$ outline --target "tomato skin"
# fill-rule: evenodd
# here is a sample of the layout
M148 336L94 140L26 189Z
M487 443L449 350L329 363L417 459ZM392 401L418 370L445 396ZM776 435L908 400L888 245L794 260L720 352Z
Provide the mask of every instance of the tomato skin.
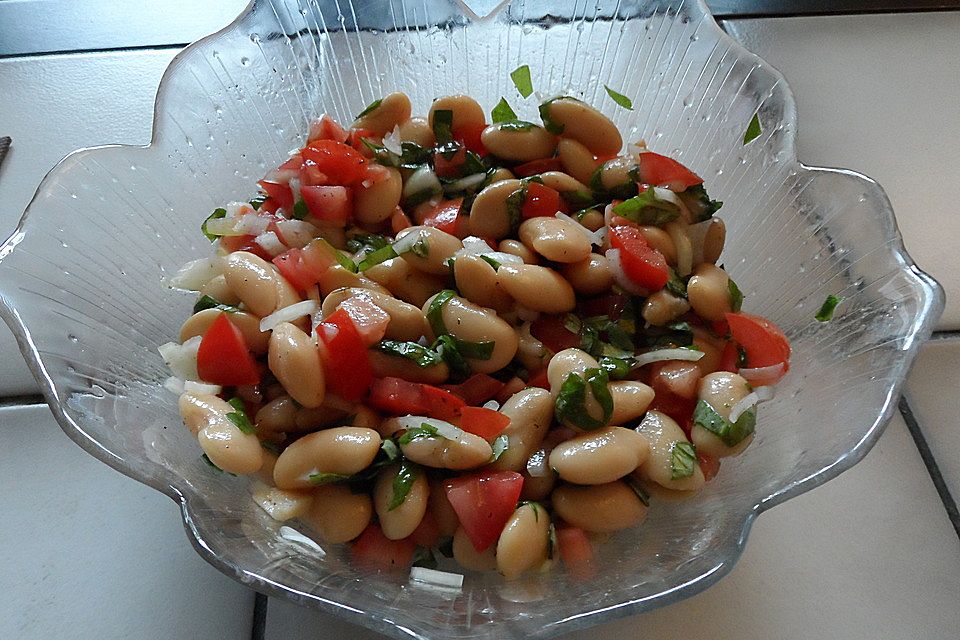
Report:
M655 249L650 247L637 227L625 225L619 225L610 227L610 241L612 247L620 250L620 260L622 268L628 277L639 286L651 292L659 291L664 288L669 279L669 268L663 255Z
M460 142L466 149L479 155L484 157L488 153L481 140L481 135L486 126L485 124L475 124L471 125L455 127L452 132L454 140Z
M294 204L294 197L289 185L267 180L260 180L257 184L267 195L269 199L273 200L278 204L279 208L288 209L292 208Z
M567 570L571 575L580 580L586 580L596 575L596 568L592 546L588 536L583 529L566 525L556 527L557 544L560 556Z
M311 161L317 166L318 170L327 176L334 184L343 185L351 185L363 179L364 167L366 159L353 148L343 143L332 140L314 140L301 150L301 155L304 161Z
M445 420L451 420L457 417L462 409L465 405L464 401L457 396L446 390L430 385L422 384L420 391L421 399L427 409L427 415Z
M303 266L302 254L302 250L297 248L292 248L287 251L273 258L272 261L277 268L283 278L289 282L298 291L302 292L317 282Z
M733 339L745 349L747 368L760 368L783 363L785 372L789 367L789 361L791 350L789 342L781 330L773 323L762 317L740 312L725 314Z
M460 223L463 198L459 198L451 200L444 200L437 204L432 211L427 214L422 223L423 225L434 227L449 234L456 236ZM466 221L465 215L462 221Z
M538 217L553 217L559 212L565 211L566 207L557 191L551 188L536 182L530 182L527 186L526 197L521 208L522 218L527 219Z
M527 383L517 376L515 376L509 380L497 394L495 398L501 405L511 398L515 394L527 388ZM546 369L542 370L545 376Z
M391 569L408 567L412 562L416 544L409 538L398 540L391 540L386 538L378 524L370 523L351 545L351 554L353 559L357 564L374 569Z
M696 406L696 399L688 399L680 397L664 386L659 383L661 377L657 377L650 383L655 393L654 399L649 408L651 410L657 410L675 420L689 439L691 431L693 414Z
M639 182L656 186L667 187L677 192L682 191L689 187L702 184L704 180L674 159L652 152L644 152L639 154Z
M489 441L497 437L510 423L509 417L495 410L481 407L465 406L460 409L459 425L461 429Z
M456 417L465 403L462 399L446 390L426 384L410 382L397 377L387 377L373 380L370 390L369 403L376 408L393 415L420 415L447 420Z
M737 344L733 341L728 341L724 347L718 367L717 371L724 371L734 373L738 371L739 350Z
M434 160L434 171L437 176L443 178L453 178L460 177L463 167L466 161L466 155L467 149L461 145L455 152L436 152L433 154Z
M314 185L303 185L300 189L301 195L310 215L321 221L338 226L345 226L352 216L352 192L349 188L342 186Z
M327 114L324 114L319 121L312 124L310 128L308 144L313 141L322 139L343 142L347 141L347 134L343 127Z
M486 374L478 373L471 376L462 383L454 385L443 385L443 388L455 394L463 399L467 405L475 406L479 406L498 395L505 385L501 382Z
M200 378L207 383L228 386L254 385L260 383L260 373L255 360L247 347L242 334L229 320L227 313L222 312L210 326L202 337L197 356L197 367Z
M542 315L531 324L530 331L531 335L555 353L570 348L579 348L581 344L581 337L567 328L564 323L564 316L558 315Z
M558 158L545 158L531 161L514 167L512 171L517 177L528 177L544 173L550 171L563 171L563 166Z
M255 242L255 236L251 235L243 235L241 236L225 236L220 239L220 246L229 253L240 251L249 252L269 262L274 258L262 248L259 244Z
M701 453L697 453L698 462L706 481L710 481L718 474L721 464L720 459L712 456L708 456Z
M440 537L440 529L436 518L432 512L427 510L416 529L411 533L408 539L418 546L426 548L433 548L439 543Z
M538 372L530 377L527 387L537 387L550 390L549 380L547 374L547 368L545 367Z
M390 219L391 228L394 235L398 234L399 232L412 226L413 225L410 219L402 209L398 206L395 210Z
M363 144L363 140L367 139L375 141L381 139L379 135L374 131L362 128L352 128L347 131L347 137L344 143L357 151L365 157L373 157L373 152L367 146Z
M326 383L328 390L347 401L358 401L364 396L374 378L367 354L366 346L349 315L344 309L338 309L317 327L317 334L326 347L325 352L324 365L326 373Z
M483 472L449 479L444 485L448 499L457 515L467 535L477 552L483 552L497 541L505 525L514 511L522 490L523 478L519 473L507 471Z

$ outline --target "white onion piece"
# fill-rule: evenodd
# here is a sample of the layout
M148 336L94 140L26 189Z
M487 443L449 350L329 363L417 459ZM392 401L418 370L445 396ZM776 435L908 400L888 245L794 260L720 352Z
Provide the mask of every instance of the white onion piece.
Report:
M547 477L551 472L548 463L549 456L547 451L542 448L534 452L529 458L526 464L527 473L532 477Z
M221 393L223 389L221 385L208 384L191 380L186 380L183 384L183 390L186 392L208 394L213 395L217 395Z
M521 305L517 304L516 309L517 317L522 320L526 322L532 322L538 320L540 316L539 312L535 311Z
M757 394L759 401L764 402L772 399L775 395L775 388L771 385L766 385L764 386L759 386L754 388L754 392Z
M234 201L229 203L224 207L226 211L226 218L236 218L246 214L254 212L253 207L247 202Z
M163 384L164 388L176 395L180 395L185 392L184 384L184 380L173 376L167 378Z
M472 236L468 236L462 240L463 250L468 253L475 254L483 254L493 250L487 242L479 237Z
M466 255L476 255L485 256L501 264L507 263L514 264L523 264L523 260L518 256L515 255L493 250L487 242L479 238L472 236L468 236L462 240L463 248L455 252L454 258Z
M382 144L384 148L398 156L401 156L403 152L402 147L402 141L400 137L399 125L396 125L393 130L382 138Z
M693 253L692 244L690 239L686 232L686 225L676 221L665 225L664 228L670 236L676 248L677 254L677 272L679 276L684 277L690 274L693 268Z
M298 172L296 176L289 178L289 186L292 192L294 202L302 200L301 189L301 183Z
M276 256L285 252L287 248L279 239L277 235L272 231L268 231L261 234L253 240L268 253L272 256Z
M266 217L262 217L256 214L245 214L236 219L234 226L234 230L240 235L250 235L257 236L266 231L272 219ZM208 223L208 231L210 230Z
M280 537L285 540L301 544L309 548L318 553L321 557L327 554L318 543L296 530L288 526L281 526L279 529Z
M426 235L423 230L415 232L406 232L392 244L394 250L399 256L410 251L418 241L426 239Z
M202 337L194 336L182 344L171 342L165 343L157 348L165 363L174 375L183 380L199 380L197 369L197 353Z
M647 296L649 292L635 283L628 277L623 269L620 259L620 249L608 249L604 254L608 261L616 283L630 294L641 296Z
M487 177L485 173L478 173L469 175L443 186L443 190L449 193L466 190L479 185L483 183Z
M448 589L462 589L464 576L460 574L447 572L431 569L424 567L412 567L410 574L411 581L442 587Z
M294 248L302 248L314 239L320 235L320 230L314 225L303 220L292 219L288 220L279 220L276 224L281 238L285 245ZM266 219L268 223L270 219Z
M197 291L211 279L223 273L223 258L215 256L191 261L183 265L176 274L165 281L168 287L193 291Z
M313 300L305 300L279 309L261 319L259 327L261 332L273 330L277 325L283 322L291 322L296 319L305 316L310 316L319 310L319 304Z
M500 403L495 400L491 399L482 405L483 408L490 409L496 411L500 410Z
M437 429L437 433L439 436L449 440L459 440L465 432L458 427L448 422L442 420L421 416L409 415L397 418L397 423L400 428L405 429L415 429L419 428L425 423Z
M408 198L414 195L428 190L433 193L438 194L442 192L442 187L440 182L435 173L431 170L429 166L425 165L415 171L406 181L403 188L403 194L404 198Z
M779 363L769 366L757 368L742 368L737 372L752 385L757 386L769 385L774 380L778 379L784 373L784 363Z
M677 360L694 362L698 361L704 356L704 352L691 349L674 348L656 350L635 356L634 361L633 368L639 367L656 362Z
M759 402L759 398L756 392L751 392L734 405L731 409L729 416L729 421L733 423L737 422L741 415L753 407Z
M219 236L234 236L247 234L236 226L247 216L241 216L238 218L225 217L223 218L211 219L206 222L206 231L212 235Z
M557 212L555 215L556 218L573 224L580 233L593 245L602 246L605 236L605 232L606 226L602 227L595 232L591 231L585 227L578 221L570 216L561 212Z

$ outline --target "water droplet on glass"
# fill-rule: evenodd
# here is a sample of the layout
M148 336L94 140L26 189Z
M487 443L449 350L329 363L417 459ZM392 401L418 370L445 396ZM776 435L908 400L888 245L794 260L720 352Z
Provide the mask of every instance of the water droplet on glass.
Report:
M693 105L694 101L692 95L688 95L683 99L682 103L684 108L689 108Z
M69 333L68 338L69 340L74 343L79 343L79 339L76 335L70 334Z
M251 33L249 37L251 41L255 43L259 43L260 42L260 38L259 34L255 33Z
M240 62L242 66L249 66L250 62L250 59L246 57L241 57Z

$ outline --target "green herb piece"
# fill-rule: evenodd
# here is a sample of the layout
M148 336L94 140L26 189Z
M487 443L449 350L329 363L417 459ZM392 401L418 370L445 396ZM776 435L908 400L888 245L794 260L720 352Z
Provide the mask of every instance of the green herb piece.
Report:
M466 341L454 338L457 349L464 358L476 360L489 360L492 356L495 346L495 341L480 341L476 342Z
M671 479L676 480L692 476L694 472L697 459L694 444L684 441L677 441L672 444L670 448L671 456Z
M346 248L350 251L355 253L365 249L377 250L389 245L390 243L386 237L376 234L357 234L346 241Z
M524 99L528 98L533 92L533 87L529 65L522 65L510 73L510 77L518 91Z
M509 121L516 120L518 116L502 96L501 99L491 112L492 122L495 124Z
M605 356L600 358L599 365L602 369L606 371L611 380L622 380L631 372L631 363L627 360L623 358Z
M492 448L492 454L489 462L492 463L497 461L505 450L508 448L509 440L505 434L500 434L494 441L491 446Z
M263 194L256 196L249 201L249 203L254 210L254 211L258 211L263 204L267 200L267 196Z
M348 271L352 273L357 273L358 269L357 265L347 256L340 251L335 249L335 256L337 261L339 265Z
M439 434L437 428L427 423L423 423L418 427L407 429L399 439L398 444L402 446L408 444L416 439L434 437L444 437Z
M295 203L293 209L293 218L298 220L302 220L309 215L309 211L307 205L303 199L298 199Z
M420 470L417 465L404 459L401 463L396 475L393 480L392 487L392 495L387 511L391 511L399 507L406 499L411 489L413 484L420 474Z
M214 234L212 234L207 231L207 223L212 220L224 218L226 217L226 209L217 207L211 215L207 217L201 225L201 230L206 237L212 242L221 236Z
M423 164L428 163L433 152L413 142L405 142L400 143L402 152L399 158L399 168L414 169Z
M356 116L355 120L358 120L363 117L371 113L378 108L382 103L383 99L378 99L371 103L362 111Z
M738 286L732 278L728 278L728 288L731 308L733 312L738 312L741 310L744 298L742 293Z
M227 402L236 410L226 414L226 417L245 434L256 434L256 428L247 415L245 409L244 403L242 399L235 397Z
M756 408L754 407L744 412L734 424L722 417L707 401L701 400L696 405L693 417L693 422L714 434L722 440L729 447L735 446L754 432L756 420Z
M452 336L445 334L438 337L432 346L440 356L448 365L452 373L457 377L464 378L470 374L471 370L469 365L459 349L457 340Z
M479 258L484 261L491 265L495 271L499 269L501 265L501 263L489 256L480 254Z
M669 293L678 298L687 299L687 285L679 276L673 268L669 268L670 277L665 287Z
M442 313L443 307L449 300L457 295L457 291L446 289L439 292L434 298L427 310L427 318L434 335L438 337L448 333L442 318Z
M633 197L618 204L613 207L613 212L634 222L644 225L662 225L677 219L680 214L680 209L676 204L660 198L656 194L654 188L647 188L646 190Z
M518 120L514 119L514 120L498 123L498 129L502 131L527 131L536 126L535 124L527 121Z
M839 304L844 300L842 298L832 294L827 296L827 297L820 309L815 316L815 319L820 322L827 322L832 320L835 310Z
M634 479L630 476L627 476L623 479L626 483L634 492L643 504L649 507L650 501L650 496L644 488Z
M578 210L589 210L596 202L592 192L581 190L570 190L560 192L560 197L572 208Z
M393 461L397 459L400 454L399 450L395 442L391 439L387 439L382 442L380 449L385 456L387 461Z
M550 115L550 104L555 101L566 96L562 96L548 100L541 104L538 109L542 121L546 130L557 135L561 134L564 130L564 126L553 121Z
M613 90L608 85L603 85L608 95L619 105L629 110L633 110L632 100L626 96Z
M522 220L522 208L526 199L527 191L527 187L524 183L522 186L510 194L506 199L507 216L510 224L511 231L517 230Z
M678 195L692 215L694 222L701 222L710 218L723 206L723 202L710 199L702 183L689 187Z
M228 313L235 313L239 311L238 307L230 305L225 305L209 295L203 295L198 299L193 308L193 313L195 314L207 309L216 308Z
M218 466L209 458L207 454L201 454L201 459L210 467L216 471L220 473L227 473L232 476L236 477L236 474L230 473L225 471Z
M761 135L762 131L761 125L759 119L758 114L754 114L743 136L743 145L746 145Z
M452 110L445 109L434 111L433 118L433 129L436 141L440 145L447 143L453 140L452 130L453 114Z
M672 323L663 327L650 327L644 332L643 337L644 346L651 348L661 348L670 346L677 347L685 347L693 344L693 332L691 326L685 322L680 322L676 323Z
M383 340L373 348L389 355L407 358L415 363L420 367L426 367L437 364L443 361L439 353L419 344L415 342L408 342L389 340Z
M410 249L410 252L419 257L424 258L428 257L429 253L429 244L421 233L420 238L414 243Z
M357 266L357 270L361 272L388 260L398 257L398 255L392 246L388 245L367 254Z
M308 480L314 485L323 485L342 482L351 478L351 475L337 473L325 472L319 472L317 473L313 473L308 476Z
M598 368L591 368L584 371L584 378L575 373L570 373L562 384L555 403L555 414L558 420L569 423L579 428L587 430L597 429L607 424L613 411L613 401L607 386L609 378L605 370ZM603 412L603 419L596 419L588 413L585 403L587 386L590 389Z

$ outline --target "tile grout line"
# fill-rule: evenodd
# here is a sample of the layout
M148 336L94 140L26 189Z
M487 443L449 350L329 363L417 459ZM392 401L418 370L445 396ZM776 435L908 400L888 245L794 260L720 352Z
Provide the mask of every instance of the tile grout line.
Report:
M933 454L923 434L919 423L906 397L901 395L898 407L919 452L923 462L942 502L944 508L950 521L959 538L960 536L960 511L944 480Z
M269 598L265 595L257 592L255 598L251 634L251 640L265 640L265 632Z

